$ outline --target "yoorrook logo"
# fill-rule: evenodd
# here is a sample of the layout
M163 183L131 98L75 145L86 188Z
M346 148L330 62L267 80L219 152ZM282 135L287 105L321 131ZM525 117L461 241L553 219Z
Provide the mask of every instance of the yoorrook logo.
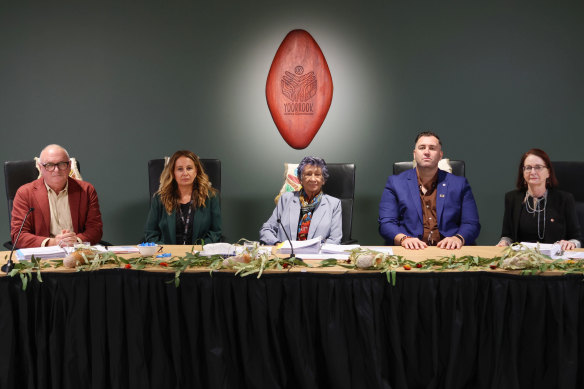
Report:
M293 102L291 103L284 103L284 115L313 115L313 103L306 101L313 97L317 91L317 80L313 70L307 74L303 74L305 69L301 66L296 66L293 73L286 71L281 80L281 86L283 95Z
M288 145L298 150L306 148L311 142L321 127L331 106L333 91L332 78L324 54L312 36L305 30L297 29L289 32L280 45L274 57L267 76L266 85L266 100L270 113L279 132Z

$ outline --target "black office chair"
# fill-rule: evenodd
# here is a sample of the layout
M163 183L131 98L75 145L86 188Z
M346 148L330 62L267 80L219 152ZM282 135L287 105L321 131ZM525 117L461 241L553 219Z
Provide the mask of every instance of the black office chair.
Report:
M355 186L355 165L347 163L329 163L327 166L329 173L329 177L322 190L329 195L340 199L342 207L342 228L343 236L340 244L357 244L356 240L352 239L352 222Z
M450 160L449 162L452 169L452 174L459 176L465 177L465 162L461 160ZM413 161L404 161L402 162L395 162L393 165L393 175L396 175L413 168Z
M160 182L160 177L165 165L165 158L149 160L148 165L149 187L150 201L159 188ZM220 195L221 187L221 161L218 159L200 159L206 174L207 174L213 187L219 191L219 200L221 199ZM225 241L224 236L222 236L220 241ZM141 240L144 241L146 237L142 237Z
M552 163L556 177L559 183L558 189L571 193L574 197L576 210L581 229L584 231L584 161L553 161Z
M159 188L160 182L160 177L165 165L165 159L155 159L148 161L149 188L150 200ZM212 186L220 192L221 190L221 161L218 159L200 159L206 174L207 174L212 184Z
M23 161L6 161L4 165L5 186L8 209L9 229L11 224L11 213L12 211L14 198L17 191L22 185L33 181L38 178L39 172L35 165L36 165L35 160L27 160ZM5 242L4 246L7 247Z
M18 189L23 185L33 181L38 178L39 174L35 160L25 160L23 161L5 161L4 167L5 185L8 210L9 232L11 228L11 216L14 198ZM8 250L12 250L13 245L12 245L11 239L3 244ZM107 246L111 246L111 243L105 241L101 241L100 244ZM77 169L81 172L80 164L77 159Z

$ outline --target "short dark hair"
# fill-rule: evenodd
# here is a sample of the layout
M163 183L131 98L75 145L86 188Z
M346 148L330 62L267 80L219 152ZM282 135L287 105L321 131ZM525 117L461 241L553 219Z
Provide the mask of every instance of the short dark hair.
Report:
M436 138L439 142L439 143L442 148L442 143L438 135L433 132L429 131L425 131L421 132L416 136L414 144L414 149L417 142L421 137L427 137L432 136Z
M552 188L558 186L558 182L550 159L546 152L537 148L533 148L523 154L518 167L518 174L516 184L518 190L527 190L527 184L523 176L523 168L525 159L530 155L536 156L542 159L545 163L546 167L549 171L549 176L546 182L546 188Z
M312 165L321 168L321 172L325 182L328 180L329 176L328 169L326 163L322 158L307 156L302 159L297 168L297 176L300 181L302 181L302 176L304 168L308 165Z

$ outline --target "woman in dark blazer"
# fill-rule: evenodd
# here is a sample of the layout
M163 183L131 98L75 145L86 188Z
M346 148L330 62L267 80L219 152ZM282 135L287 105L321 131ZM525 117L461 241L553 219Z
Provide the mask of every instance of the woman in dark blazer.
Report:
M165 167L161 175L159 189L152 198L150 210L145 228L145 241L166 244L196 244L218 242L221 237L221 219L219 199L216 191L211 184L198 157L193 152L182 150L174 153Z
M514 242L522 242L559 243L564 251L581 247L581 231L575 209L575 202L572 194L559 190L555 188L558 184L549 156L542 149L531 149L522 156L519 166L517 180L517 189L506 194L505 199L505 208L502 231L502 236L497 246L507 246Z

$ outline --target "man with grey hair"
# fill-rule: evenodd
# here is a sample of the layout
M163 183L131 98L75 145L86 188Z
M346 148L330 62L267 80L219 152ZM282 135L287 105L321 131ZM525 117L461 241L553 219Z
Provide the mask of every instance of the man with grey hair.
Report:
M19 188L14 198L11 223L11 237L14 242L24 218L30 209L34 209L31 215L27 218L18 242L18 248L61 245L65 246L80 242L89 242L94 245L101 240L103 227L97 194L94 187L89 183L69 177L71 169L71 161L66 150L58 145L52 144L45 147L40 154L38 165L41 174L40 178Z

